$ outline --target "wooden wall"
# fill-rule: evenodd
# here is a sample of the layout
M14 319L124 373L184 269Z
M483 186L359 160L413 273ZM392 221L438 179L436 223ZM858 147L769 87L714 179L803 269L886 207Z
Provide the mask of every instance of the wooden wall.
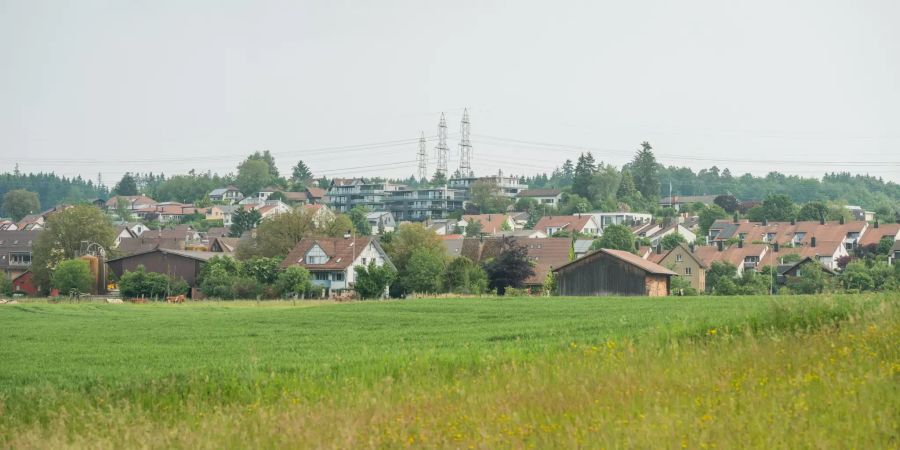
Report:
M633 296L656 295L667 295L668 289L668 277L664 275L648 275L644 270L627 263L619 259L603 253L598 253L586 259L565 267L559 271L557 280L559 296L599 296L610 295Z
M108 262L109 269L119 277L126 271L135 271L139 265L143 265L147 272L154 272L182 278L191 286L196 286L196 279L203 263L194 259L172 254L167 254L157 251L135 255Z

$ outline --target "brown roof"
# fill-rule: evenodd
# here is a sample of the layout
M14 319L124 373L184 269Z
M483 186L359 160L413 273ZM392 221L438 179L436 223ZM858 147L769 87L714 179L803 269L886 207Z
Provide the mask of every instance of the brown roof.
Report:
M539 239L516 237L511 238L518 245L524 246L527 250L527 256L533 266L534 274L525 281L525 285L539 285L543 283L548 273L555 268L564 265L569 262L569 253L572 243L570 238L545 238ZM499 255L501 248L502 238L488 238L483 240L476 238L465 238L462 243L460 254L478 263L486 261Z
M116 249L120 253L127 255L135 254L157 249L169 249L180 250L185 248L185 240L171 237L166 237L160 238L155 236L146 236L152 231L146 231L142 237L130 238L123 238Z
M215 237L210 241L209 246L209 251L216 252L234 252L236 249L240 241L240 238L222 237Z
M227 237L231 229L227 227L210 227L207 232L207 238L211 239L217 237Z
M113 196L109 198L106 202L106 206L111 207L115 207L117 204L118 198L122 198L126 200L131 204L135 203L140 204L156 204L157 202L153 199L146 196L140 195L135 196Z
M327 193L328 192L324 189L316 187L307 187L307 192L309 197L315 198L319 199L325 197Z
M8 252L30 252L36 239L42 231L40 230L7 230L5 231L0 231L0 255L3 255L0 259L0 268L5 268L9 267L9 261Z
M566 231L581 230L592 220L593 216L585 214L583 215L568 215L546 216L542 217L533 228L536 230L544 231L548 228L559 228Z
M774 234L772 242L783 244L790 243L797 233L805 233L799 243L805 245L810 243L813 236L819 241L835 241L845 239L849 233L862 233L871 229L866 221L851 221L841 224L837 221L832 221L822 224L818 221L799 221L794 224L787 222L769 222L765 225L759 222L740 221L737 225L729 221L717 221L712 228L720 228L727 230L735 228L732 234L725 231L716 237L716 240L725 240L743 235L746 242L764 241L768 234Z
M666 268L629 252L619 250L607 249L600 249L587 254L581 258L556 268L555 272L569 265L588 261L593 257L599 254L605 254L611 256L645 271L652 274L671 275L678 275Z
M860 239L859 244L861 246L865 246L873 244L877 245L883 237L893 237L896 241L896 237L900 232L900 224L895 223L893 224L879 224L879 227L870 226Z
M473 221L479 221L482 226L482 232L488 234L495 234L501 232L503 223L504 223L511 219L507 214L482 214L478 215L464 215L461 219L470 224Z
M373 237L358 237L352 238L303 238L290 252L281 264L282 268L297 265L304 267L311 271L326 270L344 270L352 264L354 256L358 256L363 249L373 242ZM305 256L315 245L319 246L329 258L324 264L306 265Z

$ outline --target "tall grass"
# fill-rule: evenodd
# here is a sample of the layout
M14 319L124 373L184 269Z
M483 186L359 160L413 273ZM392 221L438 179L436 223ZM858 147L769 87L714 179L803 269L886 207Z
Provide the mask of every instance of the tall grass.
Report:
M29 306L12 314L0 309L0 330L15 320L18 326L3 332L2 360L26 365L16 370L0 364L0 444L16 447L342 447L539 447L820 447L897 448L900 417L900 309L896 296L863 297L704 299L650 301L646 299L447 300L340 305L302 309L203 307L109 307ZM41 375L56 355L89 350L70 341L47 342L45 323L78 324L104 339L88 340L96 351L62 358L60 374ZM124 358L117 346L97 344L129 335L113 324L132 314L139 317L118 325L142 339L161 326L178 341L125 347L146 359L130 378L121 376L136 359ZM191 349L181 339L212 339L220 348L225 340L215 333L257 336L231 343L241 350L203 347L212 354L192 365L177 356ZM284 324L311 327L289 339L307 336L310 346L338 339L337 348L312 348L281 340L274 345L262 345L284 331ZM152 349L156 346L169 347L169 364ZM79 369L91 371L90 377L76 376ZM338 323L364 330L342 329Z

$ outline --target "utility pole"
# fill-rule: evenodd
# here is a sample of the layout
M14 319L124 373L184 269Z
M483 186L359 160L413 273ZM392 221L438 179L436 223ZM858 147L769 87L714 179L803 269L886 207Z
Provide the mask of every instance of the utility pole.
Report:
M426 141L425 136L423 131L419 140L418 147L417 159L418 165L418 176L420 181L428 179L427 167L426 162Z
M465 110L461 121L459 151L459 172L461 177L472 177L473 173L471 165L472 151L472 146L470 140L470 121L467 109Z
M438 143L435 149L437 154L437 172L443 174L445 178L448 176L448 154L449 150L447 144L447 127L444 113L442 113L438 128Z

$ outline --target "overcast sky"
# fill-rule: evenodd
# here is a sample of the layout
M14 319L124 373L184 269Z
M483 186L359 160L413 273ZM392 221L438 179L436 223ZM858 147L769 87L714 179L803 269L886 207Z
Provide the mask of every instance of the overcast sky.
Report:
M110 186L126 171L184 173L191 169L230 173L247 152L269 149L284 172L301 158L320 176L362 175L406 176L414 174L418 133L434 136L441 111L448 115L451 171L458 163L456 152L462 108L470 108L475 173L532 173L550 170L583 149L593 149L596 158L617 165L627 162L641 141L650 140L661 162L700 169L714 165L762 175L771 170L817 177L827 171L847 170L900 180L900 3L896 1L584 1L319 1L76 1L0 0L0 170L41 170L96 179L99 171ZM435 141L428 141L428 155L433 158Z

